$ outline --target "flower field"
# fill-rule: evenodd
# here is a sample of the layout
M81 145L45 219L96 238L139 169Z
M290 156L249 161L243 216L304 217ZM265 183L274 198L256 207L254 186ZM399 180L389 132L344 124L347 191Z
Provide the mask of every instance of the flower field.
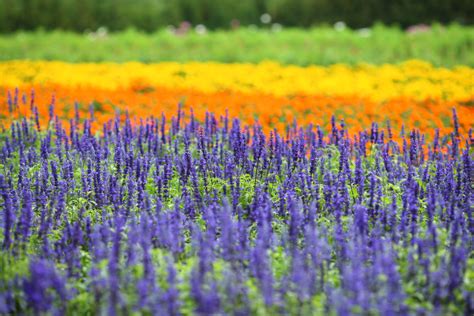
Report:
M86 115L92 105L95 109L94 120L98 127L114 117L117 111L129 113L132 118L142 118L163 113L168 116L175 114L178 102L186 110L192 109L197 117L204 118L206 111L222 115L228 111L230 117L238 117L246 124L252 124L257 121L267 130L276 128L279 132L285 132L287 123L297 119L301 125L318 124L328 129L330 125L330 117L334 114L344 119L351 134L369 127L372 122L384 123L388 120L399 130L403 124L433 135L435 127L445 134L451 130L451 108L456 107L459 114L461 131L466 133L474 123L472 104L474 100L474 70L468 67L436 68L423 61L412 60L401 64L376 66L365 64L352 67L341 64L328 67L314 66L308 67L284 66L270 61L258 64L186 63L166 63L152 64L130 63L72 64L60 62L39 62L17 61L0 63L2 106L0 110L8 127L10 122L8 118L19 118L9 114L8 97L12 100L35 92L35 98L42 123L47 122L52 96L55 96L55 107L58 117L68 120L73 113L75 104L81 114ZM19 106L16 114L22 116L31 115L30 106ZM14 95L15 88L19 88L21 93Z
M474 311L473 184L474 68L464 66L441 68L420 60L380 65L362 64L300 67L273 62L224 64L215 62L111 63L76 63L16 60L0 62L0 314L115 315L467 315Z

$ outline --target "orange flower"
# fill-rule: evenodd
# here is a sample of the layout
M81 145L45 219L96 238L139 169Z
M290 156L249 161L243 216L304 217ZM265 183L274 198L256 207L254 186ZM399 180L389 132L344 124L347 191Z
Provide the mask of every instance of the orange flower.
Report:
M271 95L257 92L249 93L230 91L204 92L191 89L173 89L158 87L135 86L128 88L120 88L113 91L106 89L87 87L67 87L56 85L35 87L35 102L38 107L42 124L47 124L49 107L53 93L56 98L56 113L61 119L68 120L74 116L74 102L78 102L82 119L89 116L89 107L93 107L95 112L93 126L100 129L102 124L114 117L117 111L127 112L134 118L144 118L152 115L159 116L162 112L168 117L176 114L179 102L183 105L183 110L189 115L191 107L196 117L203 119L207 111L223 116L227 109L230 116L239 118L249 125L257 121L268 130L275 128L284 133L286 125L297 119L298 123L304 125L312 124L328 127L332 115L345 120L346 125L351 133L369 128L372 120L384 125L388 119L396 132L403 123L406 128L416 128L423 132L433 133L435 128L439 128L442 133L449 133L452 129L451 115L453 106L457 108L461 130L465 134L474 124L472 105L474 98L462 102L437 99L428 99L419 101L406 97L393 98L382 102L377 102L365 97L354 95L310 95L300 94L288 97ZM29 103L24 104L20 101L18 108L12 113L8 113L7 91L13 92L13 87L3 87L0 91L0 125L7 127L12 120L32 115ZM20 95L24 93L28 95L33 85L20 90Z

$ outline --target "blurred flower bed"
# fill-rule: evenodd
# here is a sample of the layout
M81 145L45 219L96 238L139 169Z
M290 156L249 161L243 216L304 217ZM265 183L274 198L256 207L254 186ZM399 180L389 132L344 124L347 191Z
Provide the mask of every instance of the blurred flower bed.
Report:
M21 105L22 95L29 95L34 91L41 120L47 120L52 97L55 96L54 105L59 117L69 121L75 107L84 113L94 110L94 123L99 128L119 111L123 113L128 112L132 118L144 118L152 113L170 115L176 112L179 103L184 110L193 109L195 116L202 119L207 111L239 117L248 125L258 120L267 131L275 128L281 132L296 118L300 124L317 124L328 128L332 113L345 120L350 133L367 127L373 121L384 123L389 120L394 127L399 128L404 124L432 133L435 127L445 133L450 127L451 110L454 106L460 114L460 129L465 132L474 124L472 105L474 94L474 70L467 67L457 67L453 69L437 68L425 62L413 60L401 64L376 66L363 64L354 67L341 64L326 67L316 66L307 67L285 66L272 62L255 64L185 63L167 63L151 64L131 63L71 64L60 62L39 62L17 61L0 63L0 73L2 77L0 96L4 96L1 104L2 126L7 127L11 119L31 115L31 109L26 105ZM19 106L8 105L15 100Z

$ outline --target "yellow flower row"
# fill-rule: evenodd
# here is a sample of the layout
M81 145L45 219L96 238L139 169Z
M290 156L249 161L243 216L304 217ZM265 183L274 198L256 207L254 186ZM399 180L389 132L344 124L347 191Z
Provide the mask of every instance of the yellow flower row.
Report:
M112 63L91 63L73 64L55 61L51 62L16 61L0 63L0 85L14 87L46 85L58 85L70 87L92 87L112 90L134 86L157 86L170 89L190 89L210 93L226 90L247 93L257 92L281 97L301 94L312 95L354 95L370 98L377 102L400 97L408 97L418 100L433 98L445 100L469 100L474 94L474 69L467 67L458 67L453 69L437 68L425 62L414 60L397 65L386 65L378 66L363 64L353 67L345 65L334 65L329 67L313 66L308 67L284 66L274 62L265 62L258 64L223 64L211 62L198 63L194 62L181 64L173 62L154 64L146 64L134 62L120 64Z

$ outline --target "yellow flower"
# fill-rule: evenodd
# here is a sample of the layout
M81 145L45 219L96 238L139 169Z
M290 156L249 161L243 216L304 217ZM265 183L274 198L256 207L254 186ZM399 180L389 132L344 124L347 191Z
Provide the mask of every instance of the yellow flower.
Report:
M429 98L442 98L452 100L462 100L471 98L474 93L474 70L468 67L457 67L453 69L437 68L423 61L413 60L397 65L388 65L376 66L364 64L353 67L339 64L328 67L314 66L306 67L284 66L274 62L263 62L259 64L223 64L211 62L198 63L194 62L181 64L173 62L154 64L145 64L134 62L120 64L110 63L92 64L94 63L72 64L61 62L45 62L15 61L0 63L0 85L13 87L29 86L60 85L70 87L93 87L114 90L120 88L127 88L136 84L176 89L191 89L209 93L228 90L247 93L263 93L278 96L288 96L300 94L317 95L356 95L370 98L376 101L382 101L397 97L410 97L420 101Z

